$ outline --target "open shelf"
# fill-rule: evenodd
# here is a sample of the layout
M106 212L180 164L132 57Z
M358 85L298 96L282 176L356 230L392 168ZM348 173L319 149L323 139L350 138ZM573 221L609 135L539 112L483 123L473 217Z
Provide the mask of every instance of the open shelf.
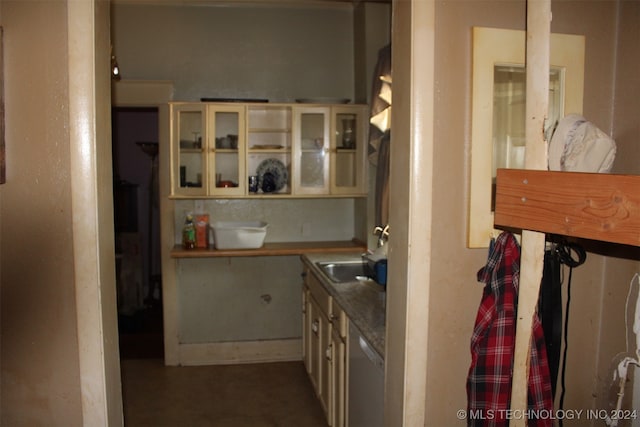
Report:
M175 245L171 253L171 258L198 258L221 257L241 257L264 256L282 256L329 252L334 253L365 252L367 248L365 243L357 239L353 239L350 241L316 241L294 242L266 242L261 248L255 249L219 250L213 248L185 250L181 245Z

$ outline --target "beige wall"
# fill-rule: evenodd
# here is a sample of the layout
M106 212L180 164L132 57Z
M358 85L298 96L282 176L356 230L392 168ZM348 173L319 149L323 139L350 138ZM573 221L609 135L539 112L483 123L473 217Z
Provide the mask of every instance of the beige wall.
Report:
M435 76L436 90L434 166L432 237L433 242L429 315L430 333L428 352L426 412L426 426L466 424L455 416L457 410L466 408L466 378L470 363L470 338L482 293L482 285L476 281L476 272L486 263L487 249L466 249L466 232L470 165L471 107L471 56L472 52L471 27L476 26L516 29L525 29L525 2L444 1L436 4L436 61ZM452 193L460 197L451 197Z
M1 424L13 426L66 426L122 424L122 406L116 324L112 200L109 98L110 94L108 2L24 1L1 1L1 19L4 30L4 71L7 183L0 187L1 355Z
M617 16L618 41L615 53L616 67L614 71L615 85L614 89L612 133L617 145L617 154L613 169L613 173L640 174L640 86L637 72L640 68L640 26L640 1L621 1L618 5ZM631 352L625 352L623 324L625 320L625 313L621 308L625 306L630 283L630 275L640 272L640 262L633 263L625 259L627 256L635 260L640 260L640 248L624 250L624 248L609 248L621 252L616 258L610 257L605 259L603 276L602 305L603 323L600 345L601 353L598 363L599 380L596 385L598 394L595 406L602 407L611 401L613 380L609 374L614 365L619 362L621 355L634 356ZM626 319L631 326L635 308L635 301L638 291L637 279L630 294L630 305ZM633 401L637 404L640 400L640 375L635 368ZM629 338L630 348L634 349L635 337L631 332ZM631 385L625 389L627 403L631 397ZM606 247L599 252L610 254Z
M640 66L640 25L640 1L623 1L619 3L618 17L619 41L616 54L617 66L615 76L616 80L613 125L613 134L616 141L618 150L613 173L627 173L636 174L640 173L640 122L638 118L640 114L640 88L637 83Z
M293 102L298 98L329 97L354 99L354 52L353 13L351 5L342 3L325 4L321 7L307 4L303 6L271 5L244 5L236 6L213 4L182 5L177 2L153 3L142 5L115 1L112 7L112 28L114 48L124 79L171 80L175 82L175 101L196 101L203 97L240 98L265 98L272 102Z
M471 27L480 26L517 29L525 29L526 2L455 0L436 3L436 101L434 133L434 176L429 321L429 337L427 370L426 425L464 425L463 421L457 419L456 410L466 408L465 382L470 362L469 341L481 296L482 286L476 282L476 273L486 260L486 249L472 250L465 248L465 238L469 172L471 67ZM602 387L598 379L609 376L609 361L624 345L624 336L616 335L622 320L608 318L621 311L629 280L638 267L638 262L612 259L589 253L587 264L574 271L570 315L569 350L565 409L593 408L596 404L594 397ZM552 31L586 35L585 93L584 114L608 133L613 127L614 86L617 3L612 1L574 2L553 2ZM628 127L635 126L637 136L637 112L628 100L627 105L633 116L620 121ZM619 76L625 74L624 90L637 90L638 82L630 78L628 73L619 72ZM632 152L639 146L637 137L633 143L630 139L619 142L626 145L623 151ZM627 161L621 159L628 173L639 173L640 165L629 167ZM604 301L610 302L614 293L616 307L604 307ZM629 28L623 28L620 34L629 34Z
M1 236L0 247L2 319L2 425L81 425L82 421L75 300L72 234L70 165L70 140L68 122L66 2L50 1L34 2L2 1L4 35L7 183L0 186L1 208Z

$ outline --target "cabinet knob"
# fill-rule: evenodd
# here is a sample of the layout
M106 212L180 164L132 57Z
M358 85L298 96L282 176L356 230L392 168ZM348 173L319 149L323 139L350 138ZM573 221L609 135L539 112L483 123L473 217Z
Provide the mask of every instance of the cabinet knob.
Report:
M332 344L329 344L325 352L326 360L331 361L332 359Z
M318 320L314 320L312 323L312 330L317 336L319 329L319 322Z

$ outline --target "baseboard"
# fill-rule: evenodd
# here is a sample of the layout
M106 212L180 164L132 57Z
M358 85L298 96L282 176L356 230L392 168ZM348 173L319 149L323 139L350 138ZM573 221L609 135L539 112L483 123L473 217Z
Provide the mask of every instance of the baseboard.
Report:
M232 364L257 363L302 360L302 341L300 337L295 339L269 340L213 343L179 344L179 360L177 364L187 366Z

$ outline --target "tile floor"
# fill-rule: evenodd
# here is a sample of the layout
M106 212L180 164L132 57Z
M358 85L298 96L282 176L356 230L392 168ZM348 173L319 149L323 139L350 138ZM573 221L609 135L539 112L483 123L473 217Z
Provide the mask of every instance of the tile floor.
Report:
M126 427L281 427L327 427L322 409L315 395L302 362L285 362L257 364L185 367L165 367L161 359L137 359L121 359L125 424Z
M121 316L119 325L120 335L120 349L125 427L327 427L325 417L302 362L184 367L165 367L163 361L162 304L155 304L131 316Z

